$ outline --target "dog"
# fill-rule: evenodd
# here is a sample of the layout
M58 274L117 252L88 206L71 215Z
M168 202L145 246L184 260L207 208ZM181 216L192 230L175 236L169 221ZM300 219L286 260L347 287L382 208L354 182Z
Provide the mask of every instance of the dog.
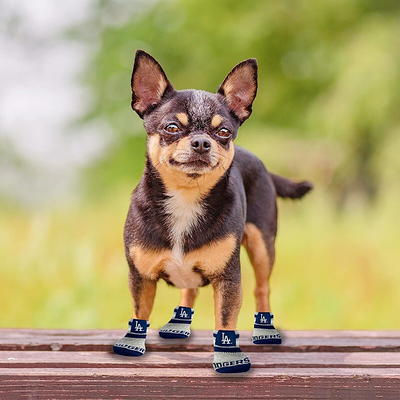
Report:
M235 329L241 304L240 247L245 246L254 270L256 285L255 291L256 309L253 342L257 344L280 343L281 339L278 331L273 328L269 296L269 281L275 257L274 243L277 231L277 197L296 199L303 196L313 188L308 181L295 182L267 171L263 164L256 156L234 144L239 128L252 112L252 105L257 92L257 61L250 58L236 65L226 77L216 93L199 90L175 90L158 62L146 52L137 50L131 80L132 98L131 107L143 119L147 137L147 158L143 176L133 192L125 226L124 236L126 256L129 267L129 284L134 303L134 315L130 323L131 327L126 336L114 345L114 351L119 354L136 356L144 354L148 322L153 305L158 280L163 279L169 284L181 289L180 303L166 329L160 329L160 336L174 338L188 337L193 308L198 288L209 284L213 286L215 300L214 369L218 372L242 372L250 369L250 360L240 350Z

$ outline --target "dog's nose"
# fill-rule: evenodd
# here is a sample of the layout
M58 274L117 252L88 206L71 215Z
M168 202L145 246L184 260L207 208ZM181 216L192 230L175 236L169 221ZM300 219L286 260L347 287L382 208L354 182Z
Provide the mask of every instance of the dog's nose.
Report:
M200 137L192 139L191 144L192 149L197 152L200 153L205 153L210 151L211 147L211 141L207 138L203 138Z

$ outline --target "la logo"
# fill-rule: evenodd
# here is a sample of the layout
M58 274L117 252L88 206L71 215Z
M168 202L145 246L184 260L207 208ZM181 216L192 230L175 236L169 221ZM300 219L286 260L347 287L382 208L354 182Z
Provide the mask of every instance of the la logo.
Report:
M180 316L181 317L187 318L188 316L185 310L181 309Z
M225 335L222 331L222 344L231 344L231 341L227 335Z
M261 323L267 323L268 322L264 315L261 315L260 320Z
M139 321L135 321L135 331L143 331L143 327L137 322Z

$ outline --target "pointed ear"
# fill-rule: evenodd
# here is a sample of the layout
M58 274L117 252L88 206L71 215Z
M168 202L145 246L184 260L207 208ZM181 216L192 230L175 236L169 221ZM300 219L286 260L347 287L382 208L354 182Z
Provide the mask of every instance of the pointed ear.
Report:
M131 106L138 114L142 119L146 112L150 111L159 104L162 98L173 91L172 87L159 63L150 55L142 50L138 50L136 53L131 80L132 96Z
M257 61L254 59L248 59L235 66L225 79L218 90L218 93L224 96L226 102L230 110L239 120L241 124L249 117L252 111L252 104L257 92Z

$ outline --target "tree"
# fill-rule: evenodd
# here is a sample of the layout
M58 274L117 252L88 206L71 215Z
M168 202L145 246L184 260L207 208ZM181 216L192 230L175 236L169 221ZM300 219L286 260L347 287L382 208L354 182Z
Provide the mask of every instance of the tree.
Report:
M243 1L212 1L176 0L157 3L123 22L100 27L101 44L88 69L88 80L94 93L93 116L106 118L118 136L119 152L126 153L126 142L132 140L132 132L141 132L140 126L129 110L130 90L129 86L130 70L135 49L143 48L156 56L164 66L176 88L186 88L192 81L197 87L214 91L230 67L245 58L257 57L260 67L259 91L252 120L255 124L298 129L303 137L312 140L317 136L328 135L343 145L346 156L338 169L335 186L340 198L346 198L354 190L371 199L378 189L377 166L373 161L381 144L400 123L395 109L399 99L399 28L400 6L396 1L326 0L261 2ZM98 17L109 3L99 4ZM99 18L87 26L88 31L98 24ZM126 162L127 154L120 158Z

